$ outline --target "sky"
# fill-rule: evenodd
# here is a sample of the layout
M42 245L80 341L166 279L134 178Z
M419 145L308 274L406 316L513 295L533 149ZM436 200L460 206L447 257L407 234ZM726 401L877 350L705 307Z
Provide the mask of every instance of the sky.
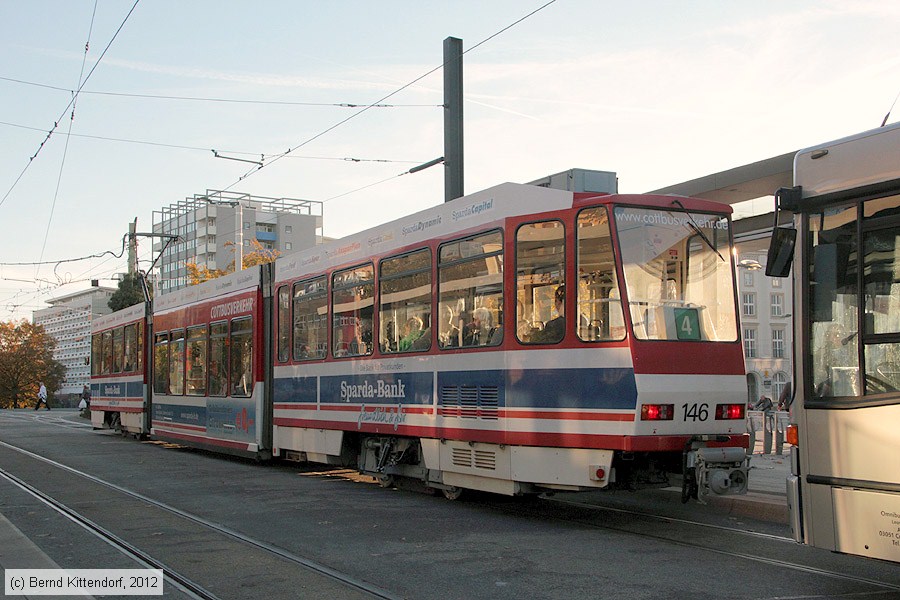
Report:
M27 318L47 300L89 287L91 278L114 287L113 275L127 270L121 242L136 217L139 231L151 231L154 211L211 189L323 202L324 235L338 238L443 203L444 167L438 166L411 175L404 172L443 154L443 40L460 37L464 51L464 112L465 192L472 193L506 181L523 183L575 167L617 172L620 193L644 192L878 127L900 94L900 3L850 0L781 2L541 0L371 1L103 0L0 0L0 303L0 320ZM147 237L138 247L142 269L155 258ZM262 162L263 166L216 157L221 156ZM887 122L898 121L898 105Z

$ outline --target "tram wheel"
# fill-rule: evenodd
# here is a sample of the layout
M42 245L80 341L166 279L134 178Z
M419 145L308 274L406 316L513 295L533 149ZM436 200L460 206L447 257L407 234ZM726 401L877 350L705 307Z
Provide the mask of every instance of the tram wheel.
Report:
M380 487L385 488L394 488L395 484L394 476L382 474L375 476L376 481Z

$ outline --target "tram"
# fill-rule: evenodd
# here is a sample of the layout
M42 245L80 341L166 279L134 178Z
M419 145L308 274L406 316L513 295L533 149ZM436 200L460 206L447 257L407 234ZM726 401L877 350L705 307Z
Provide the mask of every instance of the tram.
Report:
M147 365L144 340L148 322L148 304L141 303L92 320L91 351L91 395L90 410L92 425L95 429L115 429L138 437L146 435L149 431L147 416L148 412Z
M786 276L793 265L795 309L796 383L788 441L793 442L788 494L792 530L796 541L840 552L900 562L900 437L896 434L900 423L900 123L803 150L794 158L794 188L778 190L778 207L795 212L793 228L775 229L769 262L771 275ZM797 246L791 263L790 248Z
M683 499L746 492L748 474L745 372L739 333L729 205L685 197L580 193L507 183L434 207L394 222L158 298L152 310L152 437L248 456L352 466L387 485L412 480L455 499L465 488L513 495L558 490L664 487L680 475Z

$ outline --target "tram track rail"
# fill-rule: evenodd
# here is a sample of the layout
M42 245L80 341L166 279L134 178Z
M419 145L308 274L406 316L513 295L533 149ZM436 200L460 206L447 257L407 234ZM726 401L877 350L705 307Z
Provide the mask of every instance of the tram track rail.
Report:
M841 555L833 555L833 560L826 559L823 566L813 566L815 553L822 559L821 551L798 545L788 537L650 512L590 503L575 499L551 497L535 502L522 502L517 500L493 501L487 495L475 494L474 499L466 502L482 506L490 511L524 519L539 519L618 533L657 544L667 544L759 564L816 577L826 577L870 588L858 594L862 597L878 598L900 592L900 582L889 577L887 582L871 576L879 571L841 569ZM0 441L0 447L20 454L160 509L239 542L249 545L333 579L370 597L393 598L398 596L293 553L159 501L20 447ZM357 473L326 469L309 475L327 475L336 479L353 478ZM723 536L729 537L731 542L739 538L748 540L745 549L728 549Z
M108 489L159 509L213 532L272 555L317 575L325 577L366 597L388 600L400 600L400 596L347 574L279 547L152 498L20 447L0 441L0 448L4 448L77 476ZM153 568L161 569L181 589L198 598L218 598L216 596L177 572L79 513L28 483L0 468L0 475L17 486L127 554Z
M704 551L745 561L750 561L784 569L872 586L883 591L874 594L900 592L900 584L878 580L868 577L816 567L780 557L764 556L759 553L734 551L715 546L709 543L695 542L678 534L684 532L684 527L717 531L765 542L790 543L786 548L803 548L790 538L738 528L728 527L662 515L613 507L602 506L548 497L547 504L564 507L570 510L569 516L535 505L507 505L501 508L508 514L546 519L641 537L645 539ZM626 525L616 525L613 519L605 519L601 522L587 517L584 513L626 515L634 519ZM641 520L670 524L682 527L676 530L672 528L656 528L655 532L641 531L635 524Z
M188 596L200 600L219 600L218 596L118 536L63 503L43 492L34 486L0 468L0 476L42 503L113 547L120 552L133 560L144 568L161 570L166 580Z

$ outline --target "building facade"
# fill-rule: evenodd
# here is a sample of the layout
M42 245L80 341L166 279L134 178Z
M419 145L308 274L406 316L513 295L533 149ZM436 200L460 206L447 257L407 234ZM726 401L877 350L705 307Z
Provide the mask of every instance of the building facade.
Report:
M785 388L793 378L793 311L792 278L766 277L765 270L772 215L770 214L735 221L735 237L739 310L746 367L748 402L754 404L764 395L776 404Z
M188 286L187 269L188 262L212 270L228 268L235 261L235 245L241 244L243 255L253 250L252 240L257 240L264 249L277 251L284 254L310 247L322 242L322 202L282 198L270 198L234 192L209 190L205 194L197 195L153 213L153 233L179 237L175 239L155 239L153 252L161 254L157 286L158 293L165 293Z
M111 313L108 303L116 288L94 286L88 289L49 300L50 307L33 312L33 323L44 327L48 334L54 338L57 344L54 353L54 358L66 368L66 374L61 388L55 391L58 397L81 394L84 385L90 384L90 365L91 325L93 317Z

